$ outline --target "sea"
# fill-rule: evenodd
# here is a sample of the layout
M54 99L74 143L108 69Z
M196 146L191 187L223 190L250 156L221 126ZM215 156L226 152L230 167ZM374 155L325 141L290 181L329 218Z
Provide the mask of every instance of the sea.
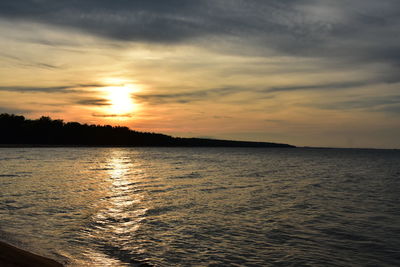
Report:
M68 266L400 266L400 150L283 148L0 148L0 240L56 260Z

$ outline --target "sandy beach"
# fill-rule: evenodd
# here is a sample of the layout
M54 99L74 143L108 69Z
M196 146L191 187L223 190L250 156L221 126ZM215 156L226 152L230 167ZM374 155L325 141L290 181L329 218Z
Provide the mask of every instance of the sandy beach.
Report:
M37 255L23 250L10 245L0 241L0 266L5 267L62 267L63 265L59 263L54 260Z

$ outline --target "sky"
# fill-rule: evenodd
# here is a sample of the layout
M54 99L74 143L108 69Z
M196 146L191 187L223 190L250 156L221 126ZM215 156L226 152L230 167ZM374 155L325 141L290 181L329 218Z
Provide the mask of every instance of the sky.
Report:
M139 131L156 132L185 137L202 137L287 143L299 146L393 148L400 148L400 1L396 0L290 0L44 0L0 0L0 113L19 114L31 119L46 116L56 119L94 124L124 125Z

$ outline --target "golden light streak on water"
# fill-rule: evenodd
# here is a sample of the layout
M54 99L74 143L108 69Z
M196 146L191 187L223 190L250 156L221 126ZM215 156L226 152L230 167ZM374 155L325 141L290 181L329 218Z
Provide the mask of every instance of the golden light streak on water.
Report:
M105 164L104 168L109 173L105 180L109 184L108 195L104 197L108 200L103 204L104 208L100 209L92 218L96 226L94 230L90 235L94 238L110 236L108 240L111 247L115 243L120 242L124 238L128 244L130 238L140 227L142 219L142 215L146 213L147 209L142 202L144 195L136 194L132 194L132 190L135 183L136 173L139 171L133 163L131 158L126 156L126 153L122 150L110 151L109 159ZM105 266L126 266L121 262L117 262L103 253L99 253L90 249L85 251L85 256L95 265L101 263ZM112 239L118 235L118 240ZM132 210L132 207L138 208ZM110 221L115 223L109 224Z

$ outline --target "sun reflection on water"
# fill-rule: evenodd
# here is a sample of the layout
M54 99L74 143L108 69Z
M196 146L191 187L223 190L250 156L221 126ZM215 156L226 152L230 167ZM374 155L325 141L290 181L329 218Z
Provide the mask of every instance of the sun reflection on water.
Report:
M103 169L106 171L106 179L109 186L107 196L104 197L104 201L101 208L92 218L94 227L90 231L90 235L98 243L105 247L118 247L122 244L127 244L131 243L132 238L140 227L143 216L147 210L142 203L144 196L135 189L137 183L140 178L136 173L141 172L133 162L131 158L127 156L124 150L117 149L110 151L110 155ZM88 249L85 254L93 264L100 262L108 262L107 253L101 254ZM111 266L116 264L112 262Z

